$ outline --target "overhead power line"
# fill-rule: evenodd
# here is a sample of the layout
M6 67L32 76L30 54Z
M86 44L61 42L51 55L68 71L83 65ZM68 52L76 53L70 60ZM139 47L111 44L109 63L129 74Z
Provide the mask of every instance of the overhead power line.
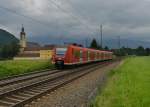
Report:
M52 0L50 0L48 1L55 5L58 9L67 14L77 21L85 26L90 30L92 29L90 28L89 25L82 21L81 20L79 17L70 12L69 12L63 8L55 2ZM50 3L49 2L49 4L50 4Z
M4 7L0 5L0 8L13 14L24 17L38 23L44 25L44 26L48 26L49 28L50 24L44 23L41 21L33 18L29 16L27 16L23 14L17 12L6 7Z
M40 24L44 25L45 26L49 26L47 27L52 26L48 23L44 23L43 21L41 21L29 16L27 16L23 14L9 8L5 7L1 5L0 4L0 9L2 9L13 14L24 17L25 18L29 19ZM48 1L55 5L58 9L72 17L73 19L79 22L83 25L87 27L85 28L89 28L87 29L92 30L89 26L89 25L84 22L79 18L77 17L79 16L76 16L72 13L71 13L64 9L62 7L52 0L50 0Z
M104 26L100 25L100 34L101 37L100 40L101 38L100 42L101 40L100 44L103 49L103 27Z
M86 17L87 18L86 16L88 15L84 14L83 13L83 11L81 10L77 9L79 8L74 7L72 2L70 0L66 0L64 1L68 2L72 9L76 11L78 13L80 13L78 16L84 18ZM85 23L87 22L86 20ZM82 13L81 13L81 11L82 11Z
M118 47L120 50L121 47L120 36L118 36Z

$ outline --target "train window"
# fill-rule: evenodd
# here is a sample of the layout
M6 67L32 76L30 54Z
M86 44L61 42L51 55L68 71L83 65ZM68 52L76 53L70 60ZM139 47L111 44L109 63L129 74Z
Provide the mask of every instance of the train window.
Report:
M95 52L95 59L97 59L97 52Z
M96 55L97 53L96 57L98 60L98 56L99 56L97 51Z
M91 60L92 54L92 52L89 52L89 56Z
M104 58L104 53L102 53L102 58Z
M88 51L86 51L86 58L88 58Z
M92 57L94 61L95 58L95 54L96 53L92 52Z
M60 56L64 56L67 50L67 48L56 48L56 55Z
M99 57L99 53L97 51L97 60Z
M74 50L74 54L75 58L79 58L80 56L80 51L76 50Z
M94 55L93 56L93 52L92 53L91 51L90 56L92 59Z
M97 59L97 53L95 51L95 59Z

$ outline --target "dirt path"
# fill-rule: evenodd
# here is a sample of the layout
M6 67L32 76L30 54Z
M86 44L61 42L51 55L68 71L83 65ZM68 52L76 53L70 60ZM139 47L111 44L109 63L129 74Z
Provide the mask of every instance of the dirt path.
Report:
M116 62L112 64L111 64L106 67L101 68L85 76L80 78L81 79L76 80L69 84L68 84L61 88L51 93L46 95L39 99L35 102L33 102L29 105L26 105L26 107L86 107L88 102L90 101L95 94L98 86L102 86L102 85L107 74L110 70L116 67L120 64L120 62Z

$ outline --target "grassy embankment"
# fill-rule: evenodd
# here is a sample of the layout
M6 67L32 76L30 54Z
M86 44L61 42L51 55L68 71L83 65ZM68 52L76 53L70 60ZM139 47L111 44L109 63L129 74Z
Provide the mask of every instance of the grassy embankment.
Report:
M33 71L45 69L51 68L55 67L49 62L51 61L45 60L22 60L18 61L20 60L16 61L11 60L9 61L0 61L0 78L4 78L4 77L16 75L30 72L34 72Z
M150 57L137 57L133 58L127 58L124 63L124 64L119 67L119 68L112 70L111 74L107 84L106 85L101 91L92 104L93 104L92 107L150 107Z

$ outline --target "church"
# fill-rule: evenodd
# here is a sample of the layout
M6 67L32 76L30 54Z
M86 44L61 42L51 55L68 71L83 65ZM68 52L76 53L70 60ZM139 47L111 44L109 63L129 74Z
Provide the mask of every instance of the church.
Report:
M20 41L19 43L20 47L20 51L16 57L14 57L14 60L30 60L43 59L47 59L47 60L52 58L53 53L53 49L57 46L53 45L46 45L42 46L37 43L32 42L28 42L27 39L27 38L24 27L22 26L20 34Z

